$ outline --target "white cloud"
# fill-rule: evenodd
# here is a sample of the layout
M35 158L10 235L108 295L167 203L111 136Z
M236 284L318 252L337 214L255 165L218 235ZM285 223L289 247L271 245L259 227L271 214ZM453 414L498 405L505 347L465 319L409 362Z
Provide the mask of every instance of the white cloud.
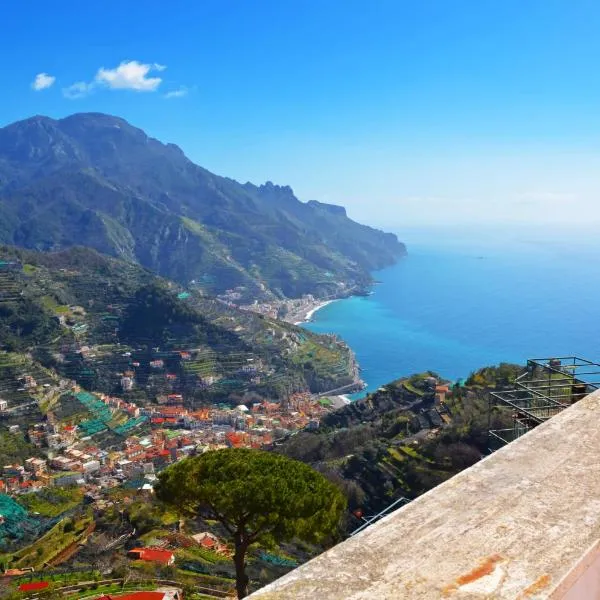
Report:
M156 91L162 82L162 78L149 76L153 71L162 72L168 67L158 63L142 63L135 61L122 61L118 66L112 69L99 68L92 82L79 81L62 90L64 97L71 99L78 99L88 95L100 87L108 88L114 90L131 90L145 92L151 92ZM164 98L178 98L187 95L189 91L185 85L164 94Z
M31 85L32 89L36 91L39 91L50 88L55 82L56 78L44 72L37 74L34 80Z
M187 87L185 86L180 86L178 89L167 92L164 96L166 99L179 98L183 97L187 95L189 91Z
M96 84L92 83L88 83L81 81L73 84L67 88L63 88L62 92L64 97L70 99L79 99L89 95L93 90Z
M156 91L163 80L159 77L147 77L151 71L163 71L166 67L157 63L151 64L144 64L137 61L123 61L118 67L111 69L100 68L95 77L95 81L112 89L128 89L138 91Z

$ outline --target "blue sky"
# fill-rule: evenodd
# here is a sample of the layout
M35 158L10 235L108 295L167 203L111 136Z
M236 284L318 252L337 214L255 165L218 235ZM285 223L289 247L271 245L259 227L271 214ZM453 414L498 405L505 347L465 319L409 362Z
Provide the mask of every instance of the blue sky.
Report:
M98 111L120 115L159 139L179 144L192 160L218 173L243 181L289 183L303 201L313 198L346 205L353 218L392 229L409 225L532 222L553 224L598 224L599 218L600 133L600 3L580 0L453 0L425 1L240 0L55 2L32 1L0 3L0 65L3 75L0 111L2 125L39 113L58 118L75 112Z

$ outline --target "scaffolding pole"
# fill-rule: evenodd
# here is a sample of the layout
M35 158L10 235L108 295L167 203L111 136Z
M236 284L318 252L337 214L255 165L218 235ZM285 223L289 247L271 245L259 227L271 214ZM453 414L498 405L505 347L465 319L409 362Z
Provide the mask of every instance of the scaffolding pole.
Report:
M525 371L516 378L512 389L490 392L488 402L488 448L490 452L516 439L584 397L589 393L600 388L600 364L577 356L528 359ZM511 411L512 427L493 428L493 416L503 411Z

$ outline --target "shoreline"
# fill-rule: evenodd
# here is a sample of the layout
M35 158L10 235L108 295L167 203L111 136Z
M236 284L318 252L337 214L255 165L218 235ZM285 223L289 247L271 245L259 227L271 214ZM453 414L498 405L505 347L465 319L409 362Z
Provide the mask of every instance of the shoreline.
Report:
M328 396L332 403L332 408L334 411L342 408L350 404L351 404L351 400L345 395L336 395L332 396Z
M301 325L304 323L311 322L313 317L315 313L323 308L328 305L342 298L336 298L329 300L323 301L316 303L310 307L308 307L306 311L302 311L295 315L293 323L295 325Z

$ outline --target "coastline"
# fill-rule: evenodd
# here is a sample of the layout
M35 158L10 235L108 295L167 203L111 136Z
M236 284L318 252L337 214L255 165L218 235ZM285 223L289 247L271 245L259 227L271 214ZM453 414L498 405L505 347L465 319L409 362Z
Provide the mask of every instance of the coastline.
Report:
M313 316L317 311L334 302L342 298L337 298L329 300L317 302L309 306L293 315L293 325L300 325L311 321Z
M342 408L350 404L351 404L351 400L345 395L334 395L327 397L331 400L332 406L331 404L333 410L337 410Z
M343 403L343 405L348 405L352 403L352 400L345 394L337 396L340 398Z

